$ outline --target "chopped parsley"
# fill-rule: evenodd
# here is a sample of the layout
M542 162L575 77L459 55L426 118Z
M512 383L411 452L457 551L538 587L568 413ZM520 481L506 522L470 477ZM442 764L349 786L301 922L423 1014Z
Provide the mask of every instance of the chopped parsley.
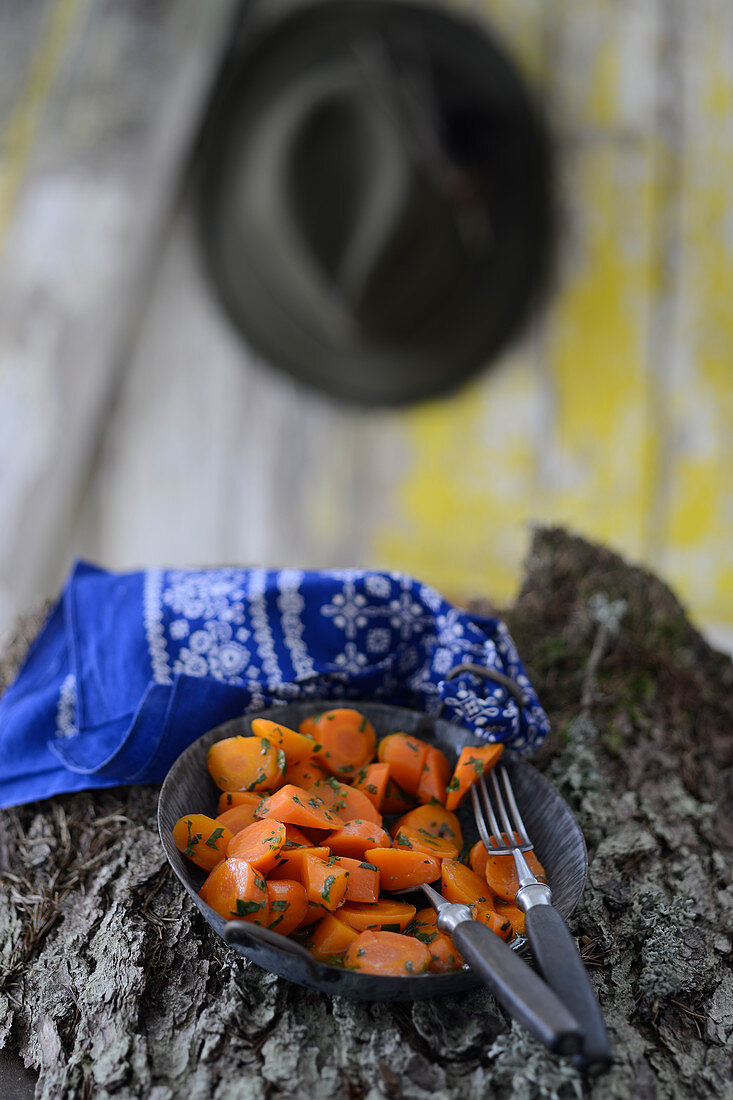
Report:
M413 965L413 961L411 960L406 960L405 965L405 970L411 973L412 973L414 968Z
M447 791L457 791L460 786L460 782L457 775L453 777L447 787Z
M362 720L358 728L358 732L362 732L365 730L367 723L367 718L362 716Z
M328 875L325 880L321 892L321 896L326 902L330 901L330 892L336 880L335 875Z
M237 897L236 902L236 910L232 911L232 915L238 917L244 917L257 912L263 908L263 903L259 903L252 901L246 901Z
M224 833L224 828L216 828L205 842L207 846L211 848L216 849L218 840Z
M287 900L283 899L279 899L271 902L270 908L274 910L283 911L287 910L290 904Z
M202 838L202 834L200 833L192 834L192 828L193 824L191 819L187 819L187 845L184 851L185 856L193 857L195 845L199 843Z

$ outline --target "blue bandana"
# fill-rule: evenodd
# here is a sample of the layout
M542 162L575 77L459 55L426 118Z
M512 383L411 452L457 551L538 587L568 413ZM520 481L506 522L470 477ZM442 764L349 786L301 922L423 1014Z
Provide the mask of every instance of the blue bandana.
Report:
M477 741L501 741L522 755L531 752L545 737L549 724L502 621L477 616L450 605L432 588L404 574L355 570L312 571L251 569L163 570L116 574L79 562L14 682L0 700L0 807L17 804L63 792L123 784L161 781L175 758L195 739L217 724L256 709L296 700L378 700L443 715L475 731ZM522 702L502 684L465 672L447 680L452 668L469 662L514 680Z

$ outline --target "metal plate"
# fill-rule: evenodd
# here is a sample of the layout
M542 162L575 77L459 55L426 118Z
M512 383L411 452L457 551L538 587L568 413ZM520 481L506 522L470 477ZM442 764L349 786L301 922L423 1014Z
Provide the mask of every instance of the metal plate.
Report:
M226 922L209 908L197 895L206 875L183 857L172 841L172 827L186 813L201 812L215 817L219 792L206 769L206 755L211 744L227 736L248 735L253 717L269 717L295 730L305 718L335 705L331 702L310 701L285 705L224 723L199 738L175 762L164 781L159 798L158 821L161 840L171 866L206 920L223 937ZM532 766L520 761L511 763L511 773L519 807L539 858L547 873L555 906L565 918L573 911L582 893L587 870L587 854L583 836L569 808L549 783ZM308 963L284 950L263 943L234 948L266 970L304 986L358 1000L410 1001L464 992L482 984L470 971L400 978L368 975L328 965ZM461 749L476 742L472 733L460 726L407 709L378 703L358 702L348 704L363 713L373 725L379 738L397 731L411 733L441 748L453 763ZM478 837L469 802L458 810L465 841L474 842ZM419 891L413 901L421 909L428 904Z

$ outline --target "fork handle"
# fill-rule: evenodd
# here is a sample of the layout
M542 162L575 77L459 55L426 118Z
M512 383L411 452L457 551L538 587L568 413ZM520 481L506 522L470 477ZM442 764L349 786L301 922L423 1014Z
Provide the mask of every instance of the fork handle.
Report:
M536 961L547 983L582 1024L583 1050L576 1063L593 1077L604 1073L613 1062L613 1052L598 1001L574 940L559 913L551 904L537 904L530 907L525 914L525 929Z
M555 1053L570 1055L580 1050L582 1043L581 1029L578 1022L552 991L526 963L493 932L479 921L467 920L456 925L452 933L457 948L472 968L481 978L505 1009L545 1046Z

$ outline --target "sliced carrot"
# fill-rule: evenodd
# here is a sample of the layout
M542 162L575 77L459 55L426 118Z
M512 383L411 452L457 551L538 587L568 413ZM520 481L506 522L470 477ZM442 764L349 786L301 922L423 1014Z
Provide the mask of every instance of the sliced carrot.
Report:
M220 815L237 806L242 805L250 805L254 806L258 805L262 798L262 795L254 792L238 791L225 791L220 794L217 806L217 814Z
M326 862L330 855L328 847L313 847L294 848L289 850L283 849L276 864L268 873L268 880L295 880L304 883L304 862L306 855L312 855Z
M489 852L486 859L485 872L486 881L496 896L513 903L519 888L519 883L513 856L509 853L502 855L495 855ZM533 851L523 853L532 873L542 882L547 882L546 873ZM502 835L501 845L506 843L506 835ZM514 833L515 840L520 841L519 835Z
M451 842L443 838L434 836L423 829L416 830L405 828L401 828L396 831L393 838L393 846L399 849L430 854L440 859L445 858L457 858L459 854L458 848Z
M288 766L305 762L315 755L320 748L313 739L268 719L260 718L254 718L251 723L252 732L255 737L268 739L272 745L284 752Z
M350 902L345 902L339 910L339 917L342 921L358 931L373 929L400 932L405 930L416 913L416 907L407 903L395 900L383 898L373 905Z
M265 879L246 861L232 856L221 862L209 875L199 892L200 897L216 912L226 920L241 919L265 926L269 923L269 899Z
M486 882L477 875L468 867L456 860L443 859L441 870L441 894L449 901L470 905L476 902L490 903L491 895Z
M379 743L377 753L379 761L389 763L390 767L390 778L410 795L416 795L430 745L418 738L399 732L387 736Z
M385 830L372 821L356 819L343 825L335 831L331 833L326 842L334 854L359 859L363 859L367 849L379 847L389 848L391 844L390 838Z
M322 747L317 754L317 760L332 774L340 778L349 778L358 773L360 769L372 761L376 745L376 732L367 718L352 708L336 708L319 715L314 724L307 727ZM304 723L299 729L304 733Z
M379 975L406 976L425 973L429 969L430 957L427 947L417 939L388 931L365 931L360 934L349 947L344 957L344 965L362 972Z
M214 781L222 791L258 791L273 790L283 781L286 765L285 754L266 739L237 736L224 739L211 746L207 755L207 767Z
M273 818L261 821L257 821L233 836L227 848L227 856L245 859L259 872L264 875L275 866L285 843L286 835L286 826Z
M497 898L494 903L498 917L504 917L510 921L514 935L522 937L525 935L525 914L515 904L508 902L504 902Z
M337 867L312 855L305 855L303 863L304 884L308 900L330 912L336 910L344 902L348 885L349 873L346 869Z
M440 931L437 926L437 915L434 909L427 908L417 912L413 920L406 930L408 934L414 936L426 945L431 957L429 968L430 972L446 972L461 969L465 961L457 950L451 936Z
M387 763L376 762L365 766L351 781L353 787L363 792L370 800L377 810L381 812L389 778L389 767Z
M231 830L215 820L203 814L191 814L180 819L173 828L172 835L177 848L195 864L204 870L211 871L226 856L226 847L232 836Z
M217 819L218 824L226 827L234 834L240 832L257 820L255 811L261 800L259 796L256 803L246 803L235 806L219 814Z
M327 777L328 772L311 757L304 762L292 765L288 765L287 774L287 778L288 782L306 789L319 780Z
M434 746L430 746L426 756L416 793L418 801L424 805L435 800L445 805L447 795L447 786L451 773L450 763L444 753Z
M480 839L471 847L469 855L469 865L476 874L485 879L486 867L488 856L485 846Z
M441 877L441 860L421 852L415 852L394 848L373 848L365 852L365 861L376 865L379 870L381 890L391 891L407 889L425 883L430 883Z
M454 810L460 803L474 784L488 771L495 765L503 751L503 745L497 744L485 744L487 745L464 748L461 752L452 777L447 787L446 807L450 810Z
M326 808L346 822L354 819L371 820L381 827L382 823L381 815L365 793L339 781L334 777L330 777L324 780L319 780L308 789L308 793L314 795L322 800Z
M373 864L348 857L332 856L328 860L328 865L334 865L349 872L349 878L345 900L364 903L377 903L379 896L380 882L379 869Z
M270 919L267 927L278 932L285 937L299 927L308 910L308 901L305 889L302 884L293 880L267 881L267 888Z
M410 810L416 806L416 800L404 791L399 786L390 776L387 782L380 809L383 814L390 814L403 813Z
M306 914L298 928L308 928L321 920L324 915L324 910L322 906L313 902L308 901Z
M334 965L341 965L344 954L350 945L357 937L358 933L333 914L328 914L321 919L313 931L306 946L318 961Z
M294 847L308 847L312 846L311 838L291 823L286 823L286 838L284 850Z
M328 811L320 799L302 789L291 784L287 784L274 794L263 800L257 811L257 817L262 818L273 817L280 821L307 828L333 829L339 826L340 819Z
M506 915L499 914L491 904L478 902L471 905L471 912L474 919L483 923L502 939L506 941L512 937L513 931L511 922Z
M460 823L456 815L439 804L431 804L416 808L403 815L392 829L393 834L399 829L423 830L431 835L448 841L454 844L460 852L463 846L463 838Z

